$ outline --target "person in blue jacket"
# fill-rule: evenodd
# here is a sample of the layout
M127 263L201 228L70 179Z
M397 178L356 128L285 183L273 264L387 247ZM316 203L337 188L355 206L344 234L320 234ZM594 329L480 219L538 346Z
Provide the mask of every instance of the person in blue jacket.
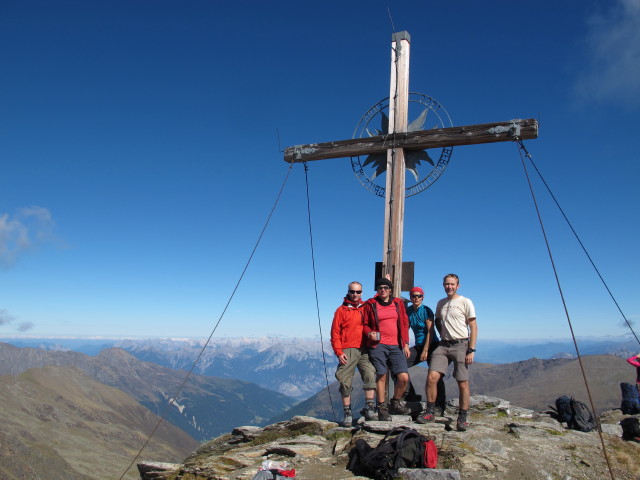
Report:
M425 344L427 333L427 319L434 320L434 314L432 310L423 303L424 297L424 292L422 288L418 287L413 287L410 291L410 297L411 305L407 307L407 314L409 318L409 323L415 338L415 345L410 348L410 356L407 360L408 368L429 360L432 352L438 345L439 339L435 328L433 328L430 344L426 349ZM445 385L442 376L437 384L437 389L436 408L443 417L446 407L446 398ZM411 400L415 393L410 383L407 400ZM427 386L425 381L425 402L427 397L426 388Z

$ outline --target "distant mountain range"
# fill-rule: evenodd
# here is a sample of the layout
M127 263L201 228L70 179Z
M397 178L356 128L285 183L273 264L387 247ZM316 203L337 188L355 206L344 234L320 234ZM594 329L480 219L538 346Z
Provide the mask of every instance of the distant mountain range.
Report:
M140 360L151 362L172 369L191 369L195 360L200 358L193 371L201 375L240 380L254 383L264 388L281 393L295 400L302 400L313 395L326 385L324 363L326 358L328 372L335 370L335 357L332 351L323 359L320 341L309 339L285 339L273 337L265 338L237 338L212 341L203 352L204 341L159 339L131 340L94 340L72 339L5 339L6 342L19 347L29 347L52 351L72 351L95 355L107 348L117 347L125 350ZM324 346L330 350L328 340ZM333 382L333 372L328 379Z
M307 398L326 386L321 345L318 340L302 339L256 338L235 338L211 342L202 352L204 342L163 340L127 341L119 341L116 345L142 360L149 361L169 367L186 369L191 368L196 358L203 352L194 370L202 375L239 379L253 383L299 400ZM326 357L329 371L334 369L334 354Z
M294 403L293 399L244 381L192 374L179 395L173 398L188 373L140 360L124 350L117 348L109 348L92 357L78 352L45 350L33 348L20 348L0 342L0 375L18 375L29 369L50 366L76 367L93 380L119 389L156 414L164 414L166 420L180 428L200 442L229 431L237 425L264 425L267 420L287 409Z
M140 360L152 362L162 366L177 369L190 369L198 357L200 358L193 371L202 375L240 380L254 383L262 387L302 401L314 395L329 383L333 382L337 362L327 339L323 343L325 354L323 359L321 344L318 339L290 339L274 337L246 338L214 339L203 352L204 341L161 339L129 340L43 339L4 339L9 343L18 346L54 350L72 350L94 356L106 348L117 347L125 350ZM477 360L484 363L501 364L521 361L533 358L545 359L564 358L575 358L575 348L571 340L485 340L481 338L478 342ZM640 347L633 337L604 337L596 339L579 339L579 347L582 355L616 355L625 358L639 351ZM324 366L326 362L326 378Z
M576 351L572 339L531 340L485 340L479 339L478 344L478 350L477 357L482 363L499 364L517 362L534 358L545 359L568 358L576 358ZM581 355L612 355L626 358L639 352L640 346L634 337L630 335L622 337L578 338L577 342Z

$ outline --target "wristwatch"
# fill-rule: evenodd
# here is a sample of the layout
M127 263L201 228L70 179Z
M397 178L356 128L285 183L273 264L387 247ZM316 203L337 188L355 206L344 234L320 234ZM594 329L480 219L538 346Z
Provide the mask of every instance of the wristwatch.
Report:
M475 353L476 351L476 349L474 348L468 348L467 350L467 354L471 353Z

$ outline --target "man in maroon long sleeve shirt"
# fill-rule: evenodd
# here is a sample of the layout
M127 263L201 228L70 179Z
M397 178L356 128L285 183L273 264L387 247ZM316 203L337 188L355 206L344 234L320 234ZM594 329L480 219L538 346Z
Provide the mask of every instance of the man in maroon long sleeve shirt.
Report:
M377 295L366 302L364 326L363 330L370 347L369 358L376 370L376 387L378 402L378 419L382 421L391 421L391 414L409 415L411 411L402 399L403 394L409 382L408 368L406 359L410 356L409 345L409 323L404 304L401 298L393 298L391 294L392 288L391 281L385 278L377 279L376 285ZM389 406L385 403L387 372L388 367L396 378L393 397Z

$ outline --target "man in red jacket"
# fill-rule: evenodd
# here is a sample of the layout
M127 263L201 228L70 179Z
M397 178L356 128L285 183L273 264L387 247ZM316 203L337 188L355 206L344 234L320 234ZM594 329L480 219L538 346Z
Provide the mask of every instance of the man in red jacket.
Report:
M335 375L340 384L339 388L342 398L344 413L343 427L352 427L351 399L352 383L356 367L358 368L363 384L366 402L366 406L361 412L367 420L373 420L375 416L374 395L376 385L375 380L375 370L369 359L363 335L363 317L364 305L361 298L362 286L359 282L351 282L348 286L348 291L341 306L335 312L331 330L331 344L339 362Z
M392 298L392 282L386 278L381 278L376 281L377 295L366 301L364 332L370 346L369 357L376 370L376 388L378 400L378 419L382 421L391 421L391 414L409 415L411 411L402 398L409 381L408 369L406 359L410 356L409 343L409 323L403 300L399 298ZM388 368L395 377L394 393L389 405L385 403L387 372Z

